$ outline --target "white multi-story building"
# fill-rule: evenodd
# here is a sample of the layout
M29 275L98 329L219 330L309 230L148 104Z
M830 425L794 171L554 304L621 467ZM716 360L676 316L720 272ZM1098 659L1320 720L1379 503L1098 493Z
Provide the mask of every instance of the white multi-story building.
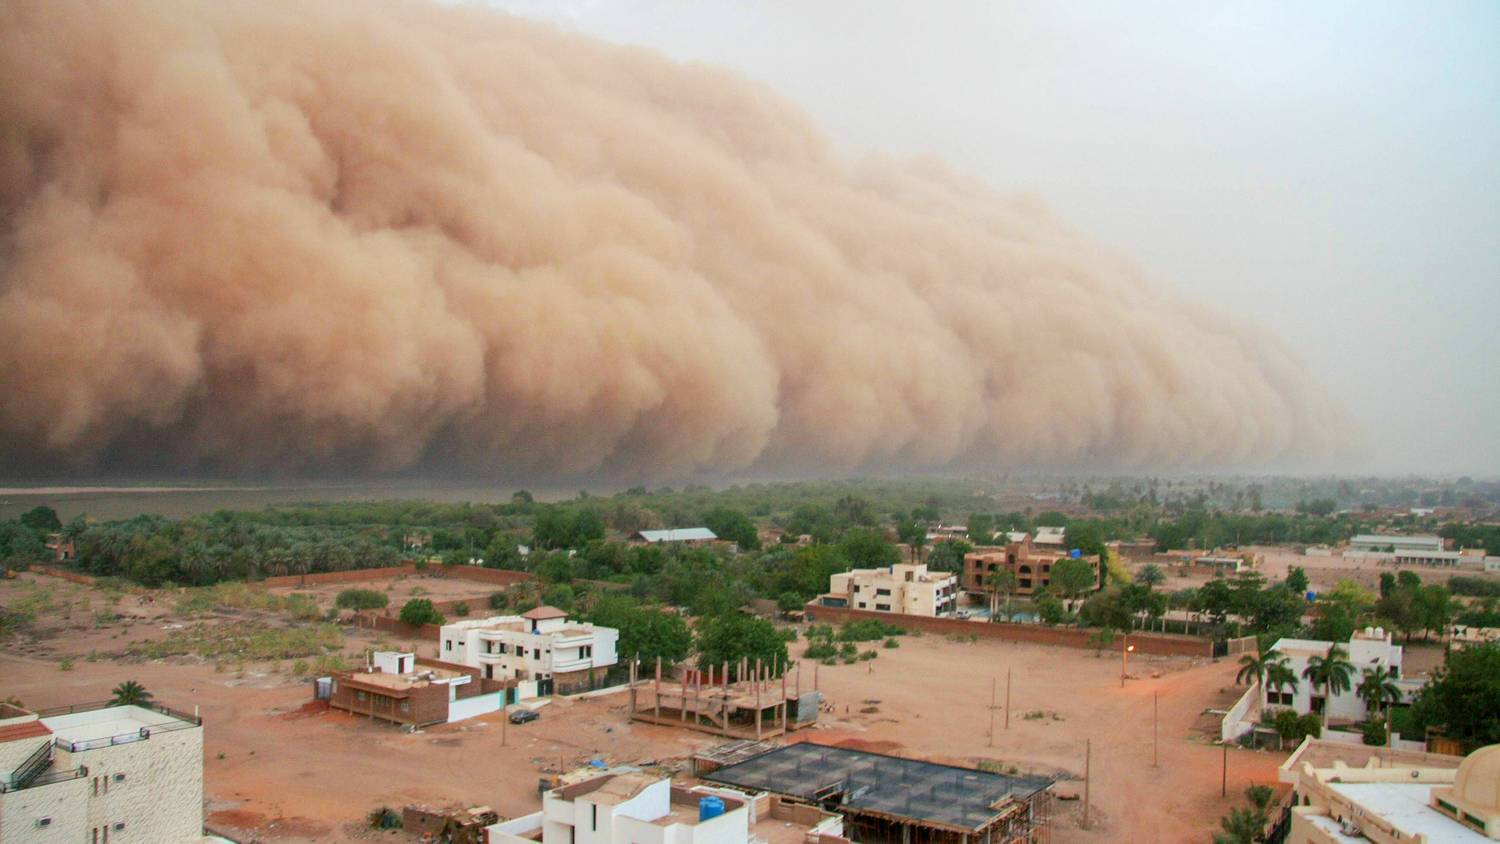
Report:
M536 683L535 693L543 696L592 685L602 680L609 667L618 663L616 650L618 633L617 629L569 620L565 612L554 607L542 606L517 616L498 616L485 619L460 621L442 626L440 633L440 659L479 668L487 679L517 679L524 694Z
M1403 648L1393 643L1392 635L1380 627L1356 630L1347 644L1339 643L1353 669L1349 676L1349 688L1335 693L1331 702L1325 700L1326 692L1322 686L1315 686L1303 675L1312 657L1327 657L1334 642L1288 638L1279 640L1272 649L1287 658L1286 665L1295 673L1297 688L1262 689L1262 701L1264 705L1290 708L1302 714L1313 712L1322 715L1325 721L1334 720L1350 722L1365 720L1368 714L1366 704L1357 691L1367 668L1385 673L1392 679L1402 695L1400 703L1410 703L1426 682L1406 679L1401 676Z
M1444 541L1440 536L1433 535L1358 534L1349 539L1349 550L1357 552L1365 551L1378 552L1441 552L1445 550Z
M784 804L772 794L751 795L729 789L699 786L690 789L673 786L669 779L634 770L612 772L546 792L542 811L491 826L486 830L488 844L720 844L750 844L754 842L844 842L842 817L811 806Z
M956 604L958 589L957 575L929 571L925 564L897 564L888 568L856 569L830 576L830 592L820 601L826 606L845 606L856 609L929 616L941 616L951 614Z
M204 841L202 821L203 787L202 727L200 719L157 706L115 706L92 704L34 713L7 706L0 708L0 844L97 844L137 842L176 844Z

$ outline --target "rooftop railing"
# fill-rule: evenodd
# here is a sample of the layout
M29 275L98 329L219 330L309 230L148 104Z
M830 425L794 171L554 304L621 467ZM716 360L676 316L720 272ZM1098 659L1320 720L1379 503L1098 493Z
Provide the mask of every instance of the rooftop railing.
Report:
M124 704L117 704L113 701L107 700L83 703L40 710L35 713L43 718L100 710ZM202 723L201 716L192 715L155 702L148 702L134 705L140 708L164 714L199 727Z

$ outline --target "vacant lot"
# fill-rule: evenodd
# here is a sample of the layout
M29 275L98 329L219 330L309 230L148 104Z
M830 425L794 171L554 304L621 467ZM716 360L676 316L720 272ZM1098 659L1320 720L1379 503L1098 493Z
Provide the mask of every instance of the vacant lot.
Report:
M240 836L271 841L335 841L365 838L359 819L374 806L453 802L489 804L508 817L537 809L537 776L598 758L611 763L675 763L718 740L704 734L628 723L625 694L551 703L537 723L508 728L495 716L409 734L385 725L310 706L310 684L291 670L294 659L260 660L222 656L225 647L252 653L317 637L276 636L318 626L266 609L223 609L183 619L172 608L177 598L159 593L111 593L60 583L52 596L54 619L7 641L0 663L0 697L14 695L36 708L99 699L122 680L136 679L173 707L200 709L205 719L205 770L209 825ZM802 668L803 685L817 681L836 711L817 729L801 734L812 740L974 764L987 759L1023 771L1077 778L1083 774L1085 741L1092 741L1092 830L1080 830L1081 802L1057 802L1054 841L1206 840L1217 819L1251 782L1272 783L1280 755L1230 750L1228 801L1218 796L1222 751L1202 739L1203 709L1232 703L1234 665L1181 658L1133 657L1123 690L1117 649L1096 657L1091 651L989 641L973 643L909 636L867 663ZM354 659L368 647L428 646L343 627L341 644L327 651ZM23 580L0 583L0 600L9 605L51 585ZM1010 724L1002 707L994 711L995 737L989 738L991 683L1003 708L1007 668L1012 677ZM191 634L189 652L151 660L142 644L169 641L171 651ZM1159 695L1159 766L1152 766L1154 696ZM245 629L260 637L240 645L224 641ZM93 619L109 605L121 618L100 625ZM1061 782L1059 792L1082 794L1081 782Z
M505 588L499 585L442 576L408 575L337 583L273 587L271 593L283 596L298 593L309 595L324 609L331 608L339 592L348 589L367 589L387 595L392 609L398 610L408 599L422 597L437 601L463 600L470 602L473 615L478 616L486 612L488 595Z

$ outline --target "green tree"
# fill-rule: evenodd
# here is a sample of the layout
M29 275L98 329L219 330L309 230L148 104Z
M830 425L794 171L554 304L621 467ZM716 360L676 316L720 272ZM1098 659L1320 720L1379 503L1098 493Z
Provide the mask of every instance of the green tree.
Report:
M937 571L955 573L963 571L964 557L973 551L973 545L963 540L943 540L934 544L927 557L927 563L930 569Z
M1306 594L1310 584L1306 571L1301 567L1295 566L1290 568L1285 581L1286 585L1294 592L1300 594Z
M876 531L867 529L854 529L847 532L840 546L844 555L854 568L886 568L900 562L900 557L895 547L888 542Z
M727 507L717 507L704 514L703 523L721 539L734 542L741 551L755 551L760 549L761 545L755 526L745 514Z
M911 555L911 562L916 563L920 562L923 549L926 545L927 531L926 525L917 521L904 521L897 525L898 539L909 547Z
M1240 669L1236 676L1236 684L1243 684L1248 685L1252 680L1264 686L1269 665L1280 662L1284 663L1287 657L1274 649L1265 652L1256 654L1246 653L1239 660Z
M682 618L655 608L640 606L627 597L619 595L607 595L600 598L587 618L596 624L617 629L620 635L616 650L623 658L640 660L644 664L653 664L658 657L666 663L677 663L687 657L691 643L691 636Z
M1166 574L1160 566L1154 563L1147 563L1141 570L1136 573L1135 578L1136 582L1147 586L1153 588L1163 583L1166 578Z
M1365 668L1356 691L1365 704L1370 718L1379 717L1387 703L1399 703L1401 696L1400 690L1385 670Z
M431 600L424 598L415 598L407 601L400 611L399 619L402 623L413 626L431 625L443 625L447 619L436 609Z
M61 531L62 525L57 513L52 507L38 505L28 510L19 516L20 523L38 532L52 532Z
M1489 643L1451 651L1448 655L1445 664L1436 670L1432 679L1424 686L1412 708L1412 718L1415 727L1441 726L1446 736L1464 743L1469 748L1500 743L1500 691L1500 643Z
M1018 585L1018 580L1015 573L1004 567L997 565L995 569L986 573L983 577L983 586L990 597L991 616L993 620L998 607L998 595L1003 594L1006 599L1004 614L1006 620L1010 620L1010 600Z
M1059 595L1068 600L1071 608L1071 601L1096 589L1098 585L1093 568L1081 559L1071 558L1064 558L1053 564L1050 575L1050 585Z
M770 622L751 616L733 613L699 619L694 633L699 668L705 670L710 666L718 666L728 662L732 672L737 672L739 660L746 657L752 666L758 659L765 668L775 664L784 668L788 659L786 641Z
M143 706L150 704L153 699L153 695L137 681L127 680L113 688L109 706L124 706L128 705Z
M1309 658L1308 663L1302 674L1315 688L1322 687L1324 691L1325 707L1336 694L1350 689L1354 667L1347 659L1346 654L1338 644L1333 644L1326 655L1315 655Z
M384 608L389 604L389 597L384 593L376 590L352 588L339 591L335 601L335 606L341 609L360 610Z

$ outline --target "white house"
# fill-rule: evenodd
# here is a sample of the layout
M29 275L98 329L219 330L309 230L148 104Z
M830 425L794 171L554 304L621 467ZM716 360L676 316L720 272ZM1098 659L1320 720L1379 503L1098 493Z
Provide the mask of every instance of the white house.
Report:
M1333 642L1288 638L1279 640L1272 649L1286 657L1286 665L1294 672L1297 688L1262 689L1262 703L1267 706L1288 707L1300 713L1317 712L1327 720L1350 722L1365 720L1368 715L1366 705L1356 692L1366 669L1375 669L1391 677L1402 694L1399 703L1409 703L1426 682L1403 679L1401 673L1403 648L1393 643L1391 634L1381 628L1365 628L1354 633L1347 644L1339 643L1353 669L1349 676L1350 688L1334 694L1331 704L1325 701L1325 691L1321 686L1315 687L1303 674L1313 656L1327 657Z
M668 779L633 769L620 772L603 772L598 777L553 789L544 794L542 811L487 827L488 844L716 844L746 844L769 841L842 840L842 817L813 807L782 805L777 797L766 794L750 795L730 789L701 786L690 788L674 787Z
M159 706L111 706L95 703L33 713L10 706L0 706L0 844L93 844L106 841L175 844L203 841L203 732L200 719Z
M521 680L522 698L527 697L531 682L536 684L535 694L546 695L590 686L602 680L608 668L618 662L616 650L618 635L617 629L569 620L565 611L544 605L517 616L497 616L484 619L460 621L441 626L439 659L480 668L485 678Z
M952 613L957 601L958 580L956 575L929 571L925 564L896 564L887 568L857 569L831 575L829 593L820 600L826 606L841 606L857 609L928 616L944 616Z
M1059 526L1037 526L1032 542L1034 545L1055 548L1066 548L1066 528Z

